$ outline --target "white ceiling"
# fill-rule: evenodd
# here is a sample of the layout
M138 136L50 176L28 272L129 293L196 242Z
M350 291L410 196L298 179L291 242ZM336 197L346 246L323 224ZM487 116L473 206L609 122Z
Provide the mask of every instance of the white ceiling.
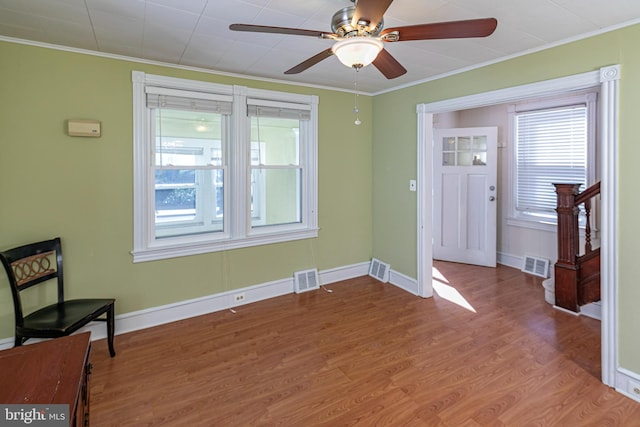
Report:
M283 75L284 71L331 46L331 41L302 36L237 32L227 29L231 23L240 23L300 28L330 32L331 17L337 11L352 4L349 0L0 0L0 36L40 42L230 73L354 90L355 71L345 68L334 55L298 75ZM494 17L498 20L497 30L489 38L395 42L385 44L386 49L408 70L406 75L388 81L374 66L366 67L358 73L358 89L366 93L378 93L456 71L640 21L640 0L395 0L384 15L385 28L435 22Z

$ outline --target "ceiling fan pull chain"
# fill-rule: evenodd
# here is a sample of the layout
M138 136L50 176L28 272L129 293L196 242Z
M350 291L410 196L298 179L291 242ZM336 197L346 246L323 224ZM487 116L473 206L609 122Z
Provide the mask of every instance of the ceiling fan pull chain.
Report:
M356 115L356 120L354 121L355 125L359 125L361 124L361 120L359 119L358 98L359 94L358 89L358 73L359 69L354 67L356 71L355 84L354 107L354 112Z

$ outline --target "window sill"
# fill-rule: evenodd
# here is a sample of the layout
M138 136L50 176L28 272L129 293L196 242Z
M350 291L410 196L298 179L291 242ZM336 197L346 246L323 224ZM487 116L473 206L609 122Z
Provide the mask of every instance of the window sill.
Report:
M543 221L539 220L535 221L516 218L507 218L507 225L510 226L537 230L555 233L557 232L557 224L550 221Z
M305 229L296 231L275 234L253 236L240 239L230 239L217 241L195 242L172 244L164 244L159 247L153 247L136 249L131 252L134 263L159 260L228 250L291 241L318 237L318 229Z

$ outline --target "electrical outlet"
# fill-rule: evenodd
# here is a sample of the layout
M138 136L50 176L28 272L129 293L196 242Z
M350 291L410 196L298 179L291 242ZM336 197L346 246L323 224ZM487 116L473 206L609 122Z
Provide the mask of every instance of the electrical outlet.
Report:
M238 303L239 302L243 302L245 299L245 293L239 293L234 295L234 302Z

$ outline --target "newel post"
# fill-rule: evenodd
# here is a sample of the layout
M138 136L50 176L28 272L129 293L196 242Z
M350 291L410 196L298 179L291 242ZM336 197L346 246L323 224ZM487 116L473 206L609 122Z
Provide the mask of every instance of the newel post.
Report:
M555 305L579 313L579 308L577 291L578 275L576 260L579 245L578 222L579 209L575 204L575 199L579 192L580 184L555 184L557 196L557 205L558 259L555 265Z

